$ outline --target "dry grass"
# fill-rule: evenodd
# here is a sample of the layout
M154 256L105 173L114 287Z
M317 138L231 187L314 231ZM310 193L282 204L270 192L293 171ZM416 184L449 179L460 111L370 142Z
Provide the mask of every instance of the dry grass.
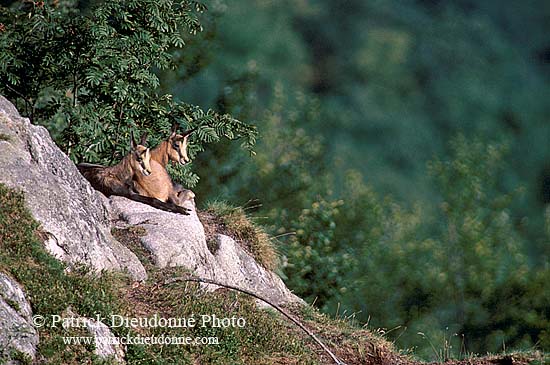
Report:
M269 270L274 270L278 267L279 261L277 253L268 234L249 217L241 207L234 207L222 202L209 202L205 211L199 213L199 217L204 225L207 236L207 240L210 250L216 250L215 238L215 234L223 234L231 237L237 241L246 251L256 259L256 261Z

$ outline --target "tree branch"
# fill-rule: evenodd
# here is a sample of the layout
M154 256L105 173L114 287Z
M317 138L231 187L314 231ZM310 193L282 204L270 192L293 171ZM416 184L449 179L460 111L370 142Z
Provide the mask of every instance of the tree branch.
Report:
M346 365L343 361L339 360L329 348L316 336L301 323L276 304L248 290L215 281L210 279L195 277L176 277L165 280L164 285L168 285L178 281L187 282L194 282L212 284L243 293L249 295L266 303L278 311L294 323L310 336L334 361L338 365Z

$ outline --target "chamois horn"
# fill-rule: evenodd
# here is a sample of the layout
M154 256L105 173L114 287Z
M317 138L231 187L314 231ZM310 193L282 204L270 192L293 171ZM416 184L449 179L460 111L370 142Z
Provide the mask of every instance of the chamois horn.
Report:
M135 140L134 136L133 131L130 131L131 143L131 149L134 150L135 150L138 145Z
M182 135L185 137L189 136L191 134L199 128L193 128L193 129L185 131Z
M148 131L145 131L142 135L140 140L140 144L144 146L146 146L146 142L148 137Z
M177 130L179 126L180 125L176 122L178 121L174 121L171 128L171 135L174 136L177 134Z

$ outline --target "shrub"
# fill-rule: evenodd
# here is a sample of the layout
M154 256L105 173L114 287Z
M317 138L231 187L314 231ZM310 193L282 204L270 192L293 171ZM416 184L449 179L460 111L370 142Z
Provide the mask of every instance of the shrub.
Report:
M103 2L86 15L81 13L74 2L29 2L10 8L0 7L0 22L3 26L0 32L0 92L15 102L21 111L35 123L43 124L50 130L59 146L75 161L88 161L108 164L124 155L128 149L130 132L148 132L153 143L165 138L173 122L183 128L197 128L189 151L191 159L208 144L222 139L243 139L242 147L251 153L256 139L256 128L225 114L219 114L211 110L205 111L196 106L176 101L168 94L158 94L159 80L154 71L173 68L173 50L184 47L186 38L202 30L199 17L207 8L196 1L111 0ZM174 171L176 177L193 187L199 179L187 168Z

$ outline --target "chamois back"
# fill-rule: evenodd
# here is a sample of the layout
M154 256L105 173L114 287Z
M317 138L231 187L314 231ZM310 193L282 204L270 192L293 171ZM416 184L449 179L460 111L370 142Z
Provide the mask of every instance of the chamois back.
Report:
M141 175L146 176L151 173L151 169L150 160L151 156L149 148L142 145L137 145L132 137L132 147L130 153L123 158L119 163L113 166L107 167L95 164L83 163L76 165L81 173L91 184L94 188L107 196L114 195L128 196L132 194L132 179L136 176Z

